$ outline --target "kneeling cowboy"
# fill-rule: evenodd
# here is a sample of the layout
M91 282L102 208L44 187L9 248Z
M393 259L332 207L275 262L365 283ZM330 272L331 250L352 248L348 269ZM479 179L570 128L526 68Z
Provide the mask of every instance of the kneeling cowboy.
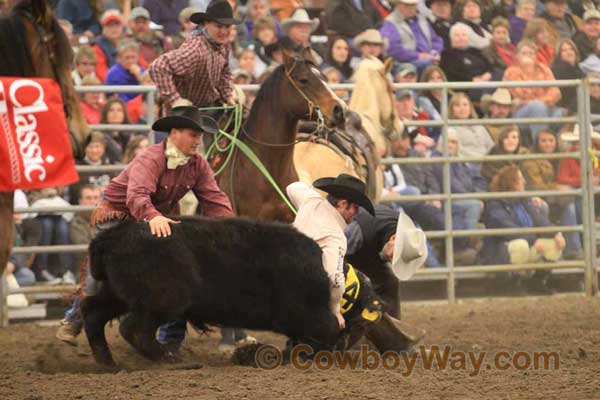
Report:
M234 215L229 199L218 187L209 164L197 151L204 133L213 134L217 133L218 129L214 120L194 107L173 107L170 116L159 119L152 126L153 130L168 132L168 137L165 141L151 146L138 156L115 178L110 183L104 193L104 198L92 214L91 223L99 231L107 229L125 219L132 219L148 222L152 234L161 237L165 237L171 234L170 224L178 222L164 216L178 213L178 202L190 189L195 194L205 215L213 217L229 217ZM79 310L80 303L77 297L72 307L68 310L57 334L57 338L71 344L76 345L76 336L80 333L82 326ZM177 321L160 327L159 340L164 343L173 343L173 351L177 349L185 335L186 321ZM96 283L88 272L84 288L84 295L93 295L97 292ZM224 343L229 346L234 345L232 336L231 342Z

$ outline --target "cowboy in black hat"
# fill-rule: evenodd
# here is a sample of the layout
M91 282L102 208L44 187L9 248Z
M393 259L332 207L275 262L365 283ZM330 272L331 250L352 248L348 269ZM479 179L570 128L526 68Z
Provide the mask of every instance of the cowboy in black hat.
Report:
M157 86L160 97L167 109L174 106L183 105L193 105L197 107L205 107L217 104L234 104L235 100L229 63L231 27L241 22L234 17L230 4L224 0L213 0L208 6L205 12L198 12L191 15L190 20L198 25L197 29L190 34L178 49L165 53L159 57L150 65L149 70L150 75Z
M174 107L169 116L159 119L153 124L152 129L169 133L165 141L151 146L131 161L127 168L111 181L104 192L104 198L92 213L91 222L98 232L109 228L124 220L148 221L150 232L157 237L166 237L171 235L170 224L179 223L165 215L179 213L178 202L188 191L192 191L197 198L204 215L212 217L229 217L234 215L229 199L218 187L211 168L208 163L197 151L203 134L215 134L218 130L216 122L206 114L191 106ZM65 318L57 334L57 338L70 344L76 344L76 336L81 332L81 322L78 311L79 302L75 301L71 310L67 311ZM160 330L160 338L162 342L180 344L185 334L185 321L177 321ZM89 274L83 291L88 296L96 293L96 283Z
M316 180L311 187L301 182L292 183L286 189L288 196L298 210L294 225L297 229L317 242L323 253L323 262L324 268L330 278L331 292L330 309L337 317L340 329L344 328L345 322L340 309L340 303L345 287L345 281L343 269L347 244L344 229L354 218L358 214L360 206L373 215L374 211L373 205L365 193L367 188L364 183L357 178L347 174L341 174L336 177L326 177ZM315 189L328 193L325 200Z

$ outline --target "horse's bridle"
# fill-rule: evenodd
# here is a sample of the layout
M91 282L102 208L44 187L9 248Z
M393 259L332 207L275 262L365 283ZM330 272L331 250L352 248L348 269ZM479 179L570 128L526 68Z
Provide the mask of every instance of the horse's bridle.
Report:
M292 73L296 66L300 62L309 62L299 57L294 57L294 62L289 70L284 68L285 74L288 79L292 85L300 94L307 102L309 119L312 115L315 110L317 114L317 118L318 126L324 126L324 118L319 106L314 104L314 103L297 84L292 77Z

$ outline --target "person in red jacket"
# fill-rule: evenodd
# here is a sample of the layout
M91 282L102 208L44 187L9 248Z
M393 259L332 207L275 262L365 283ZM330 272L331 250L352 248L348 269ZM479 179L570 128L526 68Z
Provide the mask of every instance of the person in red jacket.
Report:
M117 44L124 36L124 28L122 15L119 11L111 9L105 12L101 17L102 33L93 47L96 54L96 65L95 72L97 77L104 82L109 69L116 63L117 51Z

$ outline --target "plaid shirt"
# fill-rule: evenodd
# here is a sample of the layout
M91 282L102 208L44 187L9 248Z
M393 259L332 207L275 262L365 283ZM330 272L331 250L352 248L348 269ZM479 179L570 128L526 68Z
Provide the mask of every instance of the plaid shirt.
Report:
M168 107L182 97L189 100L197 107L207 106L219 102L227 102L233 95L233 83L229 63L229 46L212 44L202 32L195 33L187 38L180 48L168 52L160 56L150 65L149 72L158 89L160 97Z

